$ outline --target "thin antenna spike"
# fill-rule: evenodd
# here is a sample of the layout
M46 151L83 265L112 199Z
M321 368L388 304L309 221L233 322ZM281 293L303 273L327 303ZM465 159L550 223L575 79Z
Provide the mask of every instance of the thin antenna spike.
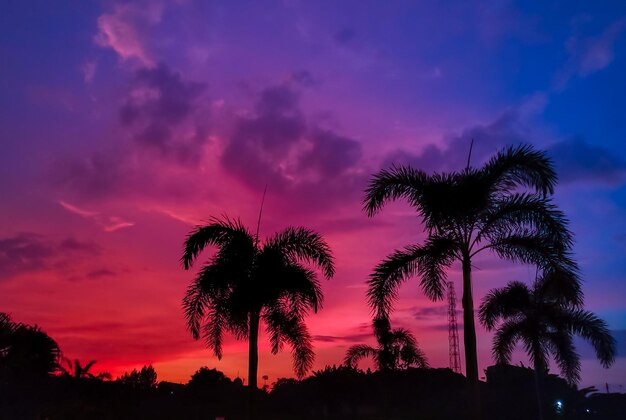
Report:
M265 198L268 186L266 183L263 194L259 213L255 238L256 246L258 246L259 240L259 236L260 226L262 214L264 203Z
M471 156L473 147L474 139L472 138L471 140L469 152L467 162L466 170L469 170L470 166Z

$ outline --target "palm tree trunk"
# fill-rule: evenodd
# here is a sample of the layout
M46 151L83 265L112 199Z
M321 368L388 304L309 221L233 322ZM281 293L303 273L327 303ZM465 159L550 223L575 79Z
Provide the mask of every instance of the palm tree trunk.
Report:
M255 402L257 387L258 359L258 335L260 314L258 310L251 310L249 318L249 355L248 378L248 390L249 394L248 419L255 419Z
M538 412L538 419L543 420L543 400L542 395L543 391L542 380L543 369L540 364L535 357L534 369L535 377L535 383L536 393Z
M258 357L258 342L259 320L259 315L258 311L254 310L250 313L249 323L250 321L249 340L249 358L248 381L249 388L253 389L257 388Z
M464 328L464 345L466 364L466 375L470 382L478 382L478 366L477 361L476 338L473 301L472 293L471 272L471 263L469 256L463 257L463 295L462 300Z
M464 255L462 263L463 273L463 295L462 300L464 328L464 348L466 364L466 375L470 386L472 415L475 420L481 417L478 375L478 369L476 343L476 337L472 291L471 272L471 261L469 255Z

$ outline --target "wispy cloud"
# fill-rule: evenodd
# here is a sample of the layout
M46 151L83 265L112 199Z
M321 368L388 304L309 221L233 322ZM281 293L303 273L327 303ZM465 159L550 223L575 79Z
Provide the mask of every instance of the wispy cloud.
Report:
M26 272L42 271L61 264L63 260L82 255L97 255L100 251L100 247L93 243L80 241L70 237L60 240L33 233L21 233L10 237L0 238L0 279L7 278Z
M576 76L583 78L606 68L613 62L615 55L615 49L618 39L626 27L626 18L622 18L614 22L604 29L601 33L591 36L572 35L567 41L565 46L569 55L569 59L565 66L556 76L555 87L557 90L564 89L572 77Z
M92 220L106 232L113 232L125 228L134 226L135 222L124 220L123 218L116 216L109 216L103 215L99 212L84 209L59 199L58 203L66 210L83 218Z
M93 60L86 60L81 67L81 72L83 76L83 79L86 84L91 84L95 76L97 69L98 65L97 61Z

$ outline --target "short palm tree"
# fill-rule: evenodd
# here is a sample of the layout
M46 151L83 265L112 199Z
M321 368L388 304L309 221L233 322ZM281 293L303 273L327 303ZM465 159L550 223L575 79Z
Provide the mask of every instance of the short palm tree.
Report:
M61 352L57 343L37 326L14 322L8 314L0 313L0 376L17 377L43 376L53 374L58 371Z
M208 246L214 246L218 249L199 271L184 297L183 304L188 328L196 339L202 336L218 358L222 358L222 347L224 332L230 332L238 339L247 339L249 343L249 364L248 375L249 387L254 390L257 386L258 354L258 336L260 321L264 322L270 340L272 353L276 354L287 342L292 348L295 372L301 378L312 366L314 356L309 332L303 320L310 309L316 312L322 306L323 294L315 271L307 266L311 264L320 268L325 278L331 278L334 274L334 264L330 249L320 235L306 228L289 228L271 237L261 244L243 225L239 220L211 219L208 225L196 227L185 240L182 262L185 269L189 269L200 253Z
M529 263L567 273L569 278L576 280L577 266L567 253L573 241L563 214L550 202L548 195L553 193L557 177L552 164L544 152L535 151L531 146L508 147L498 153L479 169L468 167L460 172L427 174L421 170L402 165L375 174L366 191L364 208L369 216L376 215L389 200L406 199L422 219L427 236L423 244L411 245L390 255L376 267L369 280L368 298L378 317L387 317L392 308L400 284L409 278L419 274L422 288L427 296L433 300L443 299L446 285L446 270L456 261L461 261L463 276L463 308L464 342L467 376L477 393L478 371L472 285L472 259L481 252L491 251L501 258L524 263Z
M573 343L573 336L578 335L587 341L594 347L598 359L605 368L613 363L615 356L615 341L611 335L605 322L581 307L581 300L575 297L579 292L567 287L567 282L552 272L544 272L542 276L536 280L532 288L521 282L511 282L505 288L491 290L481 304L479 311L479 320L489 330L496 330L493 347L493 355L498 363L510 363L512 352L519 341L534 365L537 389L537 395L540 413L542 408L541 395L541 379L547 370L551 354L565 378L573 385L580 380L580 360Z
M347 352L344 361L345 365L353 367L362 359L366 357L372 357L376 366L379 371L388 370L406 369L410 367L426 368L428 365L425 355L418 345L414 337L408 330L400 328L391 330L389 321L385 318L374 319L374 332L378 343L377 347L366 345L355 345L350 347Z
M60 370L61 374L75 378L81 379L88 378L95 378L96 376L91 372L91 368L96 364L96 360L91 360L83 366L78 359L72 360L67 358L63 358L64 362L66 366L60 366Z

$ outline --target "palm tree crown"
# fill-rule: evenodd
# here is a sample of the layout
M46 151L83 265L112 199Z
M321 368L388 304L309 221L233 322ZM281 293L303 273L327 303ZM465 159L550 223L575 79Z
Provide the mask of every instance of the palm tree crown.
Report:
M489 330L496 330L493 347L493 355L498 363L509 363L516 343L521 341L537 373L545 372L548 367L549 356L553 356L562 373L570 383L577 383L580 378L580 360L573 343L573 336L578 335L592 344L599 360L604 367L608 367L613 363L615 356L615 341L611 335L605 322L590 312L583 310L577 300L563 298L570 293L563 293L562 282L551 273L546 273L534 283L532 289L522 282L511 282L505 288L492 290L484 299L479 309L479 320Z
M402 198L408 201L422 218L427 237L422 245L411 245L390 255L377 266L369 280L368 300L378 317L387 317L392 308L400 283L417 274L425 294L433 300L443 299L446 282L446 270L455 260L462 263L463 275L464 343L468 378L475 384L478 380L478 372L471 275L472 259L481 252L490 250L502 258L518 262L535 264L548 270L565 273L569 279L577 280L577 266L568 253L572 240L565 217L549 200L556 182L556 175L551 162L543 152L536 151L530 146L508 147L498 153L479 169L469 167L459 172L427 174L421 170L403 166L381 171L375 175L366 191L364 208L369 216L376 215L388 201Z
M322 306L323 294L315 271L306 265L311 264L320 268L324 277L331 278L334 274L334 264L330 249L320 235L306 228L289 228L271 237L261 244L243 225L239 220L211 219L208 225L196 227L186 238L182 260L184 268L188 270L206 246L214 246L218 249L200 270L188 290L183 303L188 328L197 340L201 335L218 358L222 358L223 333L229 332L239 339L248 339L250 344L249 365L249 384L251 388L256 388L258 351L257 346L259 322L263 320L270 340L272 353L276 354L286 342L291 345L296 375L302 376L311 368L314 356L309 333L303 319L310 309L316 312Z
M60 366L60 371L62 375L64 375L79 379L88 378L97 378L91 371L92 367L98 362L96 360L92 360L83 365L81 363L78 359L72 360L64 357L63 359L65 364L68 367ZM100 375L97 377L101 378L104 377ZM106 377L106 372L104 376Z
M49 336L36 325L33 326L13 321L7 313L0 313L0 376L42 376L54 374L58 371L61 351L56 341Z
M378 318L374 320L374 332L378 343L378 347L374 347L367 345L355 345L350 347L347 352L344 361L346 365L351 367L356 365L361 358L372 357L378 370L388 370L405 369L413 366L424 368L428 366L425 355L418 345L414 337L408 330L400 328L392 330L387 319Z

